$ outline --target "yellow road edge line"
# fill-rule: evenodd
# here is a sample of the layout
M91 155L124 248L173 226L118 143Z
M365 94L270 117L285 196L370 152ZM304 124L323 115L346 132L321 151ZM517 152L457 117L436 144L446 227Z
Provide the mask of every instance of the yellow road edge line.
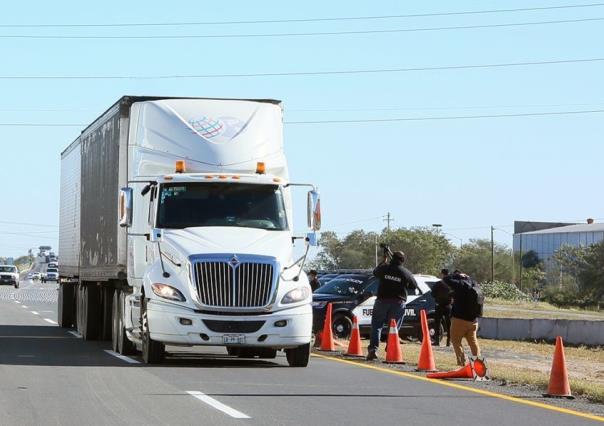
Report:
M507 395L450 382L442 380L430 379L426 377L417 375L410 373L397 370L370 365L326 355L313 353L312 356L342 363L395 375L457 389L495 398L544 409L558 412L597 421L604 422L604 417L580 412L543 403L521 399L517 397Z

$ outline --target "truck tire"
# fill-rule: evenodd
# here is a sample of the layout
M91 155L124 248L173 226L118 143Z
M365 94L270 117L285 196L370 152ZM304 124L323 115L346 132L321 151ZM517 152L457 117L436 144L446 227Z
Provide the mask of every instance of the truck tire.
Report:
M100 293L98 287L93 284L82 284L80 287L80 293L78 309L79 313L78 330L84 340L97 340L99 336L101 327L100 314Z
M155 341L151 338L148 326L148 322L146 306L146 300L143 294L141 312L142 344L142 357L145 364L157 364L163 362L165 355L165 346L163 343Z
M75 309L74 296L75 286L71 283L64 283L59 286L58 303L58 323L61 328L70 328L74 325L75 317L74 313Z
M128 339L124 326L123 318L124 312L123 313L124 300L125 294L120 290L115 290L113 295L112 312L112 347L115 352L124 355L133 355L136 351L136 345Z
M296 348L290 349L285 350L288 363L290 367L307 367L310 357L310 343L303 345Z

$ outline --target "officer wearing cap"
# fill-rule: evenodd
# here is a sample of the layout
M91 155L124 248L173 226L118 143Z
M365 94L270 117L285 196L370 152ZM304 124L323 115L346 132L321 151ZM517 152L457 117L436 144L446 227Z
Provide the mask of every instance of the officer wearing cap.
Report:
M397 251L393 253L389 263L386 255L381 264L374 269L373 273L379 280L379 284L377 292L377 297L373 308L371 325L372 329L368 351L367 360L372 360L377 359L376 352L378 348L383 325L388 323L391 319L395 319L397 326L397 331L400 327L404 316L407 297L407 290L415 290L418 286L413 274L408 270L402 266L405 260L405 254L401 251Z

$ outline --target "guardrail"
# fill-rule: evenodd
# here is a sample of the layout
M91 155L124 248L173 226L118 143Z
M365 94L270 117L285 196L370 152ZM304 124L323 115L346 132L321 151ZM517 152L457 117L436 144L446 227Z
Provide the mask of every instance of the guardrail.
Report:
M566 343L581 345L597 346L604 345L604 321L574 320L526 319L491 318L479 318L479 337L500 340L547 340L554 341L557 336L561 336Z

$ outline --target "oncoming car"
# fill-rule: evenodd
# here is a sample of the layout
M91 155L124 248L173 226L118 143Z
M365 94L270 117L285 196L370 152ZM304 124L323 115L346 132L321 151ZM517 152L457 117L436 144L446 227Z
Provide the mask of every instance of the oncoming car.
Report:
M361 335L368 337L371 330L371 318L379 281L368 271L367 273L345 274L333 278L313 293L313 332L318 333L323 327L327 304L332 302L332 329L335 337L342 338L349 338L352 328L352 315L356 316L358 321ZM420 290L415 294L408 294L405 315L399 334L400 337L422 339L420 319L420 310L425 308L428 318L428 323L431 336L433 336L436 325L434 320L435 302L431 294L431 286L440 279L433 276L428 275L414 274ZM388 331L386 326L384 332ZM444 335L441 331L440 336Z
M19 273L17 267L13 265L0 265L0 284L7 284L12 285L16 288L20 287L19 286Z

